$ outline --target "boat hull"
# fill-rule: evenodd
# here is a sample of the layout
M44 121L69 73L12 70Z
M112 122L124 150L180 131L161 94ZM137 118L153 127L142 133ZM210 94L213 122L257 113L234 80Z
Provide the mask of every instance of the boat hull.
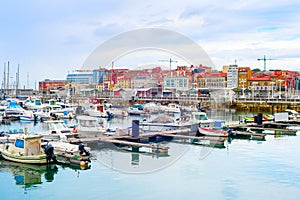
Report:
M6 151L3 151L1 148L0 152L3 158L7 160L20 163L29 164L46 164L47 162L46 155L31 156L19 156L13 155Z
M216 137L228 137L228 133L226 131L220 130L209 128L205 128L199 127L198 129L199 135L213 136Z

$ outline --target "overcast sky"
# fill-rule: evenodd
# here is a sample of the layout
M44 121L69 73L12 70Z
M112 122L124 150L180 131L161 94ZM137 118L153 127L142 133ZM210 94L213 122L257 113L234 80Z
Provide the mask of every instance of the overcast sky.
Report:
M239 0L234 1L224 0L208 0L138 1L124 1L112 0L108 1L94 0L79 1L73 0L56 0L48 1L39 0L11 1L0 1L0 60L3 64L0 68L0 76L3 81L3 68L4 62L10 61L10 70L11 76L14 80L18 64L20 64L21 80L22 87L27 85L27 73L29 73L30 87L34 87L34 83L48 78L53 79L65 79L68 71L82 68L86 59L99 45L113 37L128 31L144 28L162 28L178 32L198 43L207 53L213 62L216 68L221 69L222 65L234 64L236 59L239 66L249 66L263 69L263 62L256 59L265 56L277 60L267 61L267 69L281 69L300 70L300 1L296 0L283 1ZM130 65L135 66L151 62L147 53L148 59L128 63L128 59L119 59L116 65ZM153 63L162 58L154 57ZM164 54L168 60L170 56Z

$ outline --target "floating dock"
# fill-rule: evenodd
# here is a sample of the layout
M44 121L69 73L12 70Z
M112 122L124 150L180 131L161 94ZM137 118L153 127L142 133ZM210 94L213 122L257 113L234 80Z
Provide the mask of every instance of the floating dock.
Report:
M279 135L277 134L286 135L296 135L297 130L291 130L286 128L288 127L284 126L285 127L279 126L282 124L270 123L264 123L260 125L258 125L253 123L249 123L247 124L231 124L227 126L230 129L238 131L240 130L243 131L248 131L246 132L252 131L261 132L265 131L265 132L261 134L272 135ZM275 127L277 128L272 128L272 126Z

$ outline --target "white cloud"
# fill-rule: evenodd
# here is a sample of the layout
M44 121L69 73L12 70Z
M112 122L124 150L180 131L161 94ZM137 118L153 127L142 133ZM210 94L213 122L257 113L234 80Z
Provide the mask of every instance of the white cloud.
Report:
M299 12L300 4L297 0L287 1L281 0L272 2L255 0L248 1L240 0L236 1L222 0L213 1L209 0L161 1L142 2L130 1L112 1L106 2L93 0L89 0L84 2L80 1L49 2L39 3L29 1L16 5L8 2L0 8L0 24L3 28L0 34L0 61L4 62L8 60L22 63L23 70L32 73L32 80L41 80L45 78L65 78L59 69L74 67L74 69L81 67L90 52L103 42L120 33L140 28L158 27L177 31L198 42L209 55L217 66L232 64L236 58L239 65L252 66L264 66L255 59L266 55L271 58L279 58L275 61L271 61L269 65L288 66L297 69L299 65L300 29ZM50 67L54 70L35 70L42 66ZM8 12L9 8L14 8L15 12Z

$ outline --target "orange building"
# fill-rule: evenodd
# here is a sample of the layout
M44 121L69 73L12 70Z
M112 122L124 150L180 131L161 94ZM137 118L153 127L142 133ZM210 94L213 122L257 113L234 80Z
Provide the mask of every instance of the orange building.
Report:
M248 81L248 79L252 77L252 72L250 67L238 67L238 87L241 88L247 88L249 86Z

